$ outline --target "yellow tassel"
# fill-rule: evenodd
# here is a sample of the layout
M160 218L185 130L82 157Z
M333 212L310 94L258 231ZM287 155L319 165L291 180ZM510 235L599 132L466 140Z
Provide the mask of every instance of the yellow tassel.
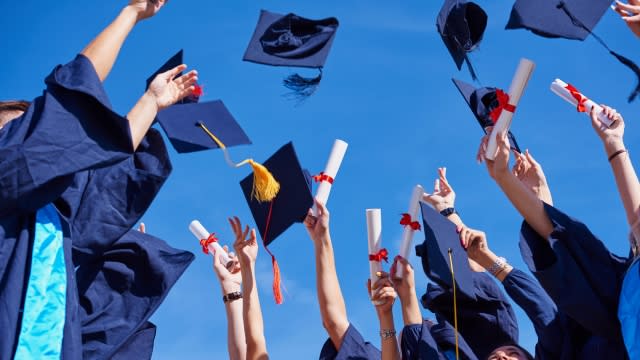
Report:
M254 174L254 182L252 192L252 197L253 197L260 202L268 202L274 199L280 190L280 185L266 167L250 159L247 162L252 166Z
M225 145L201 122L197 123L207 134L221 149L224 153L225 159L230 166L235 167L239 167L248 163L252 166L254 174L254 183L252 191L252 198L254 198L260 202L268 202L274 199L278 193L280 188L280 185L266 167L256 162L252 159L247 159L235 164L231 159Z

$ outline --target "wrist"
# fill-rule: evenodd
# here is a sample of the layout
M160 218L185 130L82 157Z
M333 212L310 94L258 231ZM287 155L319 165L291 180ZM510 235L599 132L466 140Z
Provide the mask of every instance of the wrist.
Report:
M141 16L139 15L143 12L142 11L141 9L135 6L131 5L126 5L121 12L122 15L126 16L137 23L141 20Z
M225 283L224 281L221 285L221 291L223 295L230 293L237 292L241 291L241 284L235 283Z
M157 113L160 109L161 110L158 104L156 96L149 90L147 90L143 95L140 100L141 101L148 105L153 107Z
M614 152L625 148L624 141L620 138L613 138L609 139L603 139L605 150L607 152L607 156L609 156Z

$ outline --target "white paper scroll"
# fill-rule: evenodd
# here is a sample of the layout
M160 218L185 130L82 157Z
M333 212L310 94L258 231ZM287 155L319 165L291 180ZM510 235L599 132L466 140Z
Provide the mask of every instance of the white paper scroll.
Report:
M527 84L535 67L535 63L528 59L522 58L519 64L508 91L509 99L508 103L516 108ZM490 135L488 145L485 154L486 158L494 161L497 148L497 134L510 128L513 113L503 109Z
M334 143L323 174L324 179L320 180L316 193L316 198L322 203L326 205L327 203L333 182L337 174L349 144L337 138ZM314 203L313 209L313 213L315 216L318 212Z
M573 106L577 108L578 104L578 100L574 97L568 89L569 84L566 83L559 79L555 79L551 84L550 88L552 92L559 96ZM613 121L609 119L603 111L602 107L594 102L590 99L585 96L581 93L578 94L584 99L583 104L585 109L585 113L588 117L593 107L594 108L598 118L605 126L610 127L613 123Z
M420 185L416 185L413 190L408 207L407 215L408 213L411 217L411 221L419 221L419 212L420 208L419 203L424 193L424 188ZM404 226L399 255L408 260L413 242L413 236L416 230L413 230L411 226ZM396 277L403 277L402 267L399 262L396 269Z
M377 254L381 248L381 233L382 229L381 218L381 209L366 209L366 216L368 239L368 247L369 255ZM370 277L372 289L375 283L379 278L376 274L382 271L382 265L380 261L375 261L369 260L370 272Z
M194 220L189 224L189 229L192 233L198 240L207 239L210 234L198 220ZM217 242L213 242L208 245L209 252L213 255L217 251L220 255L221 262L226 266L230 266L231 260L226 251L225 252Z

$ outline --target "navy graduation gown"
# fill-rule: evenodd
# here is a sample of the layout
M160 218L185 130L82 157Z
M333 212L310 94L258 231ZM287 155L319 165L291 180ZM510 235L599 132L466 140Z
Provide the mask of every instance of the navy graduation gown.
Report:
M610 253L604 244L590 232L584 224L568 216L551 206L545 204L544 208L554 227L548 241L537 234L525 221L522 225L520 247L524 261L545 290L561 311L593 335L605 339L616 349L622 342L620 326L617 316L618 299L624 275L629 263L628 259Z
M518 343L518 327L516 317L510 303L494 279L488 274L484 272L472 272L472 275L476 293L476 300L469 298L458 292L458 328L460 333L465 339L475 354L480 358L486 358L493 349L506 343L513 342ZM449 323L453 323L453 291L430 283L422 299L423 306L444 319Z
M128 121L111 111L108 101L92 64L86 57L80 55L68 65L57 66L45 82L47 87L42 96L35 99L24 114L8 123L0 132L0 326L3 330L3 335L0 339L0 359L12 358L19 332L25 289L28 279L36 211L59 197L73 180L74 174L90 169L108 166L128 158L132 152ZM74 283L74 270L70 256L65 256L69 284ZM67 289L67 300L71 301L74 286L69 285ZM69 235L68 225L62 220L63 234ZM65 254L71 254L70 243L65 240ZM74 342L75 346L80 345L71 338L62 340Z
M362 336L354 326L351 323L343 337L342 343L338 352L330 338L325 342L321 350L319 360L377 360L381 358L380 350L370 343L364 340Z
M426 321L421 324L417 324L405 326L403 330L400 344L401 348L401 355L403 360L446 360L455 355L455 330L450 324L439 318L439 323L433 325ZM469 346L463 337L459 334L458 339L458 343L460 358L464 360L476 360L478 359Z

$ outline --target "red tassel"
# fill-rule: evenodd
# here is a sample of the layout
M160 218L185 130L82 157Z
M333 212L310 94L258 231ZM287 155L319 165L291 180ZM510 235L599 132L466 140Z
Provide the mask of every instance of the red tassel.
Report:
M203 95L203 90L201 86L197 84L195 84L194 87L194 89L192 93L193 96L200 97Z
M272 259L273 275L273 290L275 302L279 305L283 303L283 297L281 289L281 279L279 266L277 261L273 255L271 255Z

